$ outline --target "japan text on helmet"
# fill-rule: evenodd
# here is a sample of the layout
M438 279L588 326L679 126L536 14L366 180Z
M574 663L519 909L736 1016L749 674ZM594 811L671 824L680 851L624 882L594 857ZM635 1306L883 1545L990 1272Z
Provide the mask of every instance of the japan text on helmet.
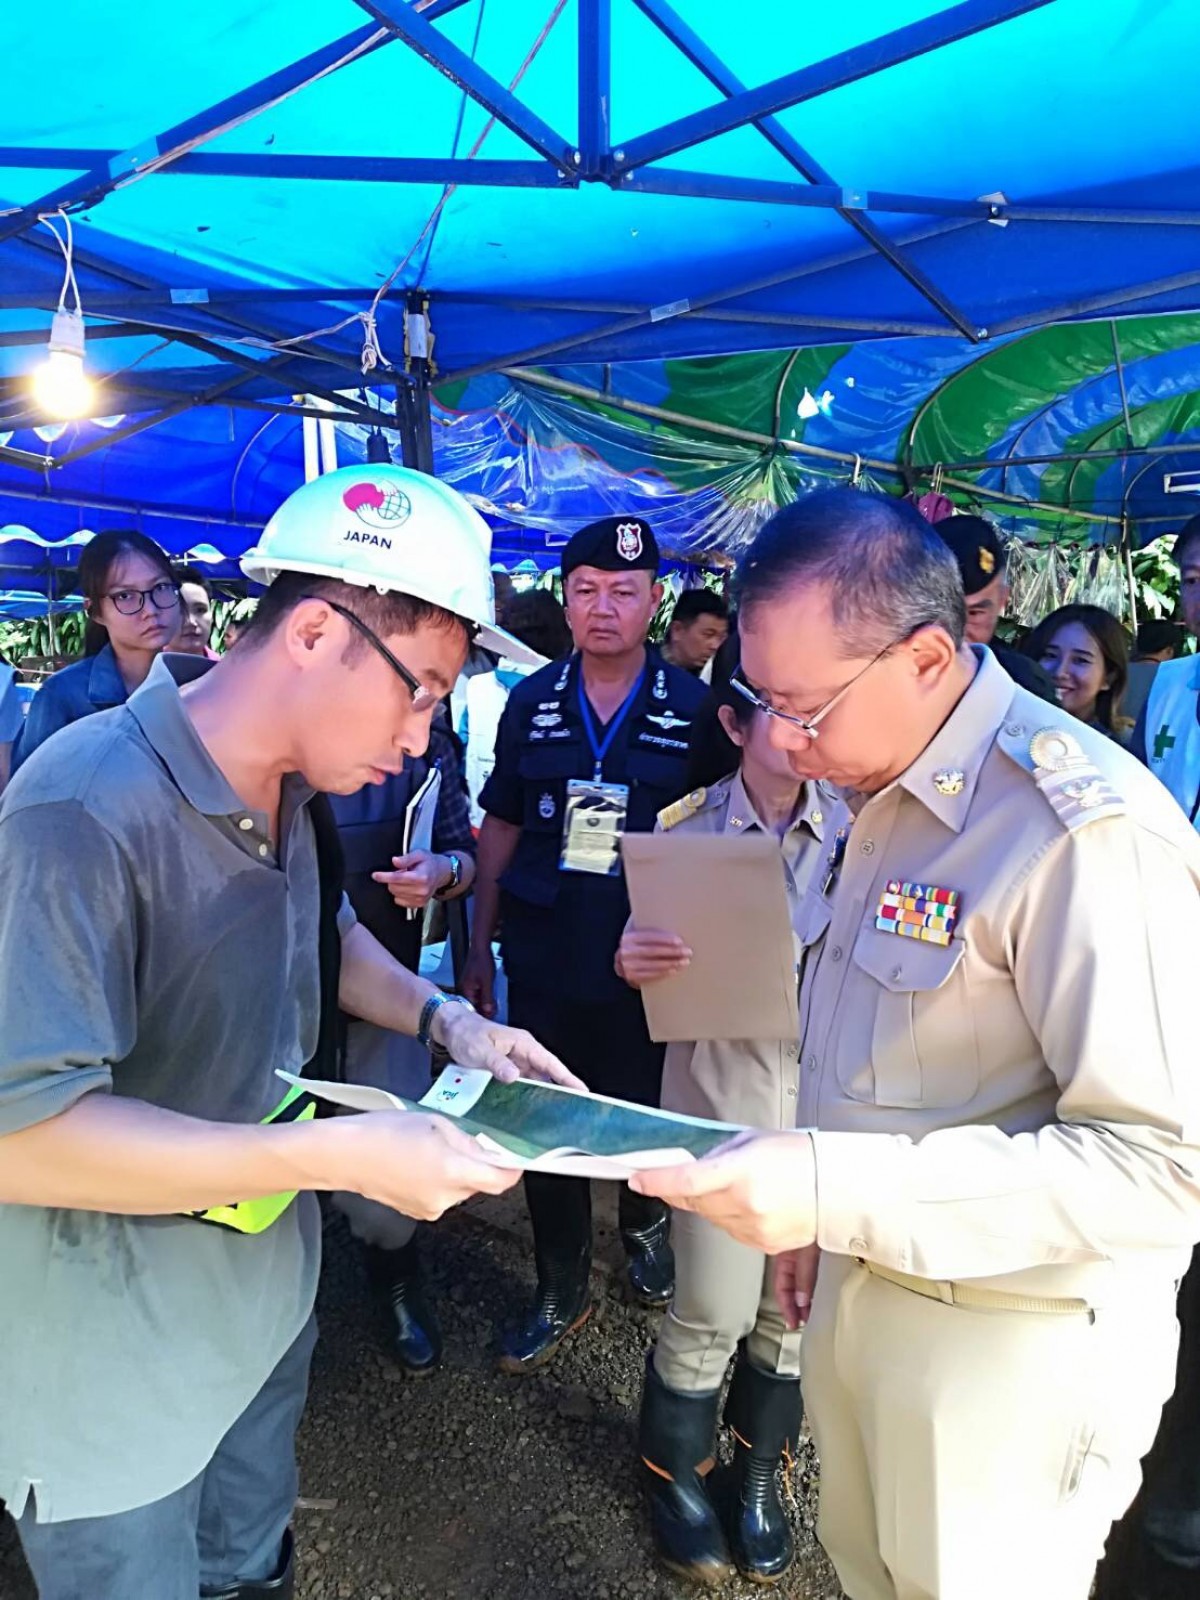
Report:
M256 546L240 562L246 577L266 585L284 571L307 573L385 592L401 592L437 606L463 620L480 646L526 664L539 664L543 659L495 624L494 594L490 565L491 533L482 516L454 489L423 473L395 465L368 465L338 469L314 479L292 493L273 514Z

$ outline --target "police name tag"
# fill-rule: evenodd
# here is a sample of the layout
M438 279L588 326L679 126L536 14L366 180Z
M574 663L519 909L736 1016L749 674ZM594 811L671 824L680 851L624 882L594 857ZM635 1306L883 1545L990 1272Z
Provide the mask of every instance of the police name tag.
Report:
M629 790L627 786L575 780L568 782L560 865L562 870L606 876L617 876L620 869L619 846L626 824Z

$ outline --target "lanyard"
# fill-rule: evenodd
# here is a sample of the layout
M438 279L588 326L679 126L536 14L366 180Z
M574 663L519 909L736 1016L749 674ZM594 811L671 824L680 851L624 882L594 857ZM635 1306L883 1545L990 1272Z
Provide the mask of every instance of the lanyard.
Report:
M646 679L647 668L644 666L626 698L610 721L602 743L598 740L581 668L579 679L579 696L581 715L586 735L595 760L594 782L599 783L603 781L602 764L632 704L639 694Z

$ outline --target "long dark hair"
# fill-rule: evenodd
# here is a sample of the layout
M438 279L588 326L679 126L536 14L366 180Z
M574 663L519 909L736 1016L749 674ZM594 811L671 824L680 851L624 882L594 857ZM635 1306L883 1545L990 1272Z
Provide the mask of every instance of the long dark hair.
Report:
M155 564L167 580L176 581L169 558L157 543L137 530L108 530L97 535L84 547L78 566L77 587L87 603L89 615L85 629L84 654L88 657L96 655L108 641L108 630L93 619L92 612L106 596L112 566L125 554L140 554Z
M1086 604L1073 604L1064 606L1049 614L1030 633L1021 646L1024 654L1039 662L1061 629L1073 623L1080 625L1091 635L1100 651L1107 671L1111 676L1111 684L1100 690L1096 702L1096 721L1111 733L1116 733L1120 705L1128 680L1128 640L1124 629L1116 617L1102 607Z
M743 731L749 729L757 709L731 686L730 676L740 672L740 655L735 645L729 661L729 675L713 683L713 692L694 719L686 780L689 790L713 785L735 773L741 765L741 749L729 738L717 714L720 706L729 706L739 727Z

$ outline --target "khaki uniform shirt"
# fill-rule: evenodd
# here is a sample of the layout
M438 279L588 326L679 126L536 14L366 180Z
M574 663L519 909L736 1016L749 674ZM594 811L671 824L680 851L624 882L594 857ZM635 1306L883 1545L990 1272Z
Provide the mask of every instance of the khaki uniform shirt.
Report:
M689 1115L769 1129L791 1128L796 1124L799 1045L794 1037L783 1040L704 1041L671 1043L666 1050L661 1104L667 1109ZM659 832L666 824L688 833L733 834L767 831L755 814L739 773L705 791L700 791L661 814ZM793 930L798 932L805 880L821 856L821 831L833 798L812 784L804 786L793 822L779 843Z
M1115 743L1019 689L985 650L969 690L923 754L889 788L827 818L826 844L847 830L841 875L826 894L824 865L807 887L802 930L807 949L801 996L801 1080L798 1124L815 1132L819 1242L825 1248L930 1278L992 1280L1029 1294L1086 1297L1098 1305L1134 1272L1181 1275L1200 1230L1200 977L1200 843L1167 791ZM902 937L875 926L880 896L894 880L959 891L959 917L947 946Z

